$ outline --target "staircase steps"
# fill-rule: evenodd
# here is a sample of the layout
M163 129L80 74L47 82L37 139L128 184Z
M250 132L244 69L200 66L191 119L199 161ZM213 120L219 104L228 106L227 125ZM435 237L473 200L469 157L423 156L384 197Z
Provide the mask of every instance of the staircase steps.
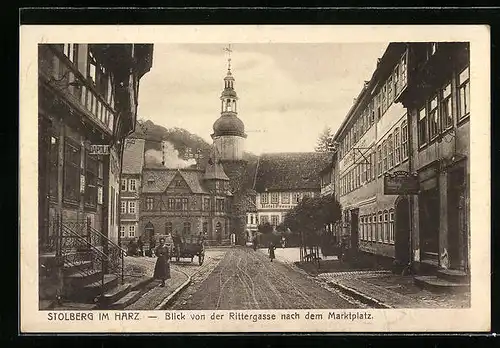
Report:
M450 282L450 281L440 278L436 276L418 276L414 278L415 284L420 287L428 290L432 292L441 293L456 293L465 292L469 290L470 288L469 284L465 283Z
M118 285L119 281L119 277L115 275L111 274L104 274L104 284L102 290L101 289L102 282L100 276L95 282L90 282L67 295L67 298L74 302L87 303L95 303L100 296L102 291L105 293L114 288ZM101 273L100 270L96 272Z
M123 309L135 302L144 294L157 284L152 284L153 278L149 277L145 277L131 284L127 284L121 285L111 290L105 294L100 302L99 306L102 308L117 310L119 309Z
M466 284L470 283L470 276L465 272L461 270L447 269L442 269L437 272L437 277L444 280L451 282Z

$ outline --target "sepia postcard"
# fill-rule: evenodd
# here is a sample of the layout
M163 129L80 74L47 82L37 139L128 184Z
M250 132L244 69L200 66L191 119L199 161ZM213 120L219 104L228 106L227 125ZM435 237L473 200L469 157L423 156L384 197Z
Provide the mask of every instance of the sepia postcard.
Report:
M488 26L463 25L339 26L22 26L20 30L20 332L30 333L413 332L485 332L490 330L490 41Z

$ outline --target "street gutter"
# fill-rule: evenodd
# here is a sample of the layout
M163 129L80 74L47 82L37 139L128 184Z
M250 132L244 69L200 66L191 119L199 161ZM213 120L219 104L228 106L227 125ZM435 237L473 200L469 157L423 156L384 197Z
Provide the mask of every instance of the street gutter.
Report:
M396 307L394 307L379 301L378 300L360 292L350 287L331 281L327 283L327 284L360 301L368 305L372 306L376 308L388 309L392 309Z
M191 276L190 276L182 270L178 270L179 272L184 274L187 278L187 280L182 284L168 296L157 306L156 306L154 310L163 310L176 296L188 286L189 286L192 280Z

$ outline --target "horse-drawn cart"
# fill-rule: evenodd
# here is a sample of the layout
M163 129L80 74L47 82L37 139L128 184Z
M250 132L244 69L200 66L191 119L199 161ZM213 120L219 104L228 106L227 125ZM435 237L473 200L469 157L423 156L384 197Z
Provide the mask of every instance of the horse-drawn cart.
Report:
M175 258L177 262L182 258L190 258L192 263L195 256L199 257L198 258L198 262L200 266L203 264L205 251L204 248L203 238L198 237L176 238L174 236L173 243L173 249L171 257Z

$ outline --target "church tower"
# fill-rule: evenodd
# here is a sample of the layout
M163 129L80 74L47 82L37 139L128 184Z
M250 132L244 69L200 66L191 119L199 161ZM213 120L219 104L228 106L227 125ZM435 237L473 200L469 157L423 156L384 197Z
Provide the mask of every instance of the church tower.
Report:
M226 76L224 79L224 88L220 97L221 103L221 116L217 119L213 125L213 133L211 136L216 147L221 156L221 161L238 161L243 159L244 143L247 136L245 133L244 125L237 115L237 104L238 98L234 86L235 80L231 71L231 59L229 56L228 61L228 68ZM231 53L231 48L225 50Z
M224 172L229 179L229 191L232 196L231 202L229 230L236 235L236 242L243 245L245 241L245 227L246 221L244 181L247 174L247 162L244 156L244 146L246 137L244 125L242 121L238 118L237 109L238 97L234 88L234 84L235 80L231 71L231 47L224 49L229 53L228 62L228 68L226 76L224 79L224 88L221 95L221 116L217 119L213 125L213 135L212 133L213 144L219 155Z

